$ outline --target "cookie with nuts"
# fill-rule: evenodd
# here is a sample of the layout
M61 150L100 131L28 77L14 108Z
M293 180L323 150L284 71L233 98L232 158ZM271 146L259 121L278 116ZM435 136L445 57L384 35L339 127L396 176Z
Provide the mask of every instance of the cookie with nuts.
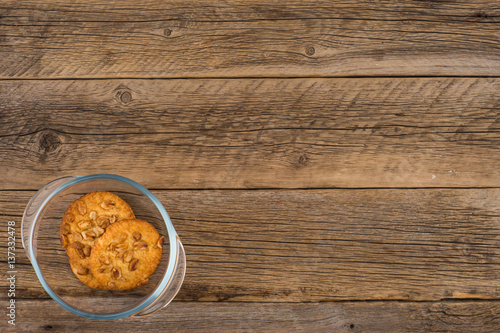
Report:
M96 289L106 289L106 287L100 284L95 278L92 274L90 268L90 258L86 258L86 260L81 260L76 262L70 260L70 266L75 276L77 276L80 281L89 287Z
M85 284L91 288L104 289L92 275L90 267L90 255L95 241L104 234L107 228L115 222L126 219L136 218L130 206L124 201L116 195L110 192L98 191L100 192L91 192L72 202L64 214L60 229L60 237L61 243L69 257L71 267L76 276Z
M146 285L159 264L161 260L163 249L164 237L159 235L158 231L149 223L145 221L137 219L119 221L108 227L106 231L94 244L90 257L90 264L91 272L99 284L110 290L127 290Z

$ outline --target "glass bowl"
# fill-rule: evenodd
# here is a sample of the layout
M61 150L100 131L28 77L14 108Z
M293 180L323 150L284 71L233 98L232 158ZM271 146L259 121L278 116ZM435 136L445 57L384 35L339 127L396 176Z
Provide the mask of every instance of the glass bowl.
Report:
M56 179L43 187L32 197L25 210L22 221L22 240L24 248L40 282L50 297L63 307L73 313L87 318L107 320L128 317L141 317L151 314L168 305L178 292L184 279L186 264L185 253L181 242L164 207L152 193L141 185L127 178L110 174L97 174L86 176L73 176ZM81 283L71 270L68 257L60 242L59 231L63 215L71 202L92 191L108 191L117 195L130 205L136 217L152 224L165 239L161 262L146 286L126 291L113 291L92 289Z

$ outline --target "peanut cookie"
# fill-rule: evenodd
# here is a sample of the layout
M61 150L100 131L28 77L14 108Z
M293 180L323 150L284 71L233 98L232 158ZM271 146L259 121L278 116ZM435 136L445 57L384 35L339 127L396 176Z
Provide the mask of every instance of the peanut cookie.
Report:
M129 205L120 198L114 194L109 192L91 192L72 202L64 214L60 229L60 235L61 243L69 257L72 270L75 274L83 283L92 288L103 289L93 277L90 268L90 256L95 240L103 235L108 226L120 220L134 218L135 216Z
M75 262L70 260L70 265L71 269L75 275L79 278L79 280L89 287L96 289L106 289L106 287L101 285L95 278L88 267L90 267L90 258L87 257L84 261Z
M136 219L119 221L109 226L104 234L95 242L90 257L90 264L91 272L100 285L106 286L109 290L126 290L146 285L159 264L161 259L163 247L164 237L161 237L155 228L148 222Z

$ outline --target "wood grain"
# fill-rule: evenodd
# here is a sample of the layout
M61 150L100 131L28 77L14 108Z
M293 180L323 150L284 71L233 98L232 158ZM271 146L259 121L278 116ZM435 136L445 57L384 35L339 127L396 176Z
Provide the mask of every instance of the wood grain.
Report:
M176 191L153 191L168 211L185 247L187 256L187 270L184 284L176 299L187 301L298 302L361 300L392 300L433 301L445 299L500 299L500 290L497 282L500 276L500 250L498 246L500 227L499 189L450 189L392 190L386 189L350 190L330 190ZM19 245L17 289L21 298L47 298L28 261ZM25 205L33 193L25 191L0 191L2 219L19 221ZM56 263L49 273L68 294L85 297L93 292L68 278L69 270L61 266L65 262L51 253ZM6 239L0 237L0 244L5 254ZM59 256L66 258L62 249ZM5 272L0 272L3 281Z
M155 0L146 0L139 3L132 0L113 1L77 0L70 2L59 0L24 0L21 7L15 0L4 0L1 7L5 12L3 19L9 23L21 19L26 22L32 15L44 13L55 21L81 22L90 17L95 21L114 21L119 22L172 20L172 19L213 21L218 22L230 21L310 19L369 19L374 20L417 19L421 21L431 21L496 22L500 13L497 3L490 0L478 0L471 2L452 0L447 2L402 0L377 2L364 0L345 0L333 3L326 0L287 0L283 1L273 0L246 0L234 1L228 0L216 2L212 0L200 0L196 3L184 0L173 0L166 2ZM53 23L45 21L38 17L40 23Z
M333 3L329 1L204 1L193 3L186 1L111 1L80 1L68 3L57 1L23 1L22 5L15 1L2 1L0 20L0 78L131 78L228 77L291 77L312 76L327 77L350 76L498 76L500 72L499 38L498 19L500 11L495 1L482 1L471 3L459 1L391 1L379 2L351 0Z
M113 1L91 0L5 0L0 3L0 227L5 233L7 221L16 221L16 328L9 327L5 316L0 331L255 332L498 332L500 305L500 207L500 118L498 96L500 89L500 8L496 0L465 1L278 0L175 0ZM150 188L166 207L187 251L187 271L184 285L172 304L157 314L137 320L91 321L64 311L43 289L21 246L21 214L36 189L59 176L104 173L122 174ZM55 260L48 270L59 288L79 302L100 296L71 279L64 252L43 247L39 250ZM6 267L7 233L0 237L0 262ZM7 268L0 271L0 286L7 287ZM4 310L9 301L6 291L0 295ZM109 297L97 306L108 307Z
M401 78L395 79L365 78L361 79L257 79L133 80L67 80L0 81L0 149L1 189L37 189L53 179L66 175L78 175L107 172L129 177L149 188L164 189L245 188L421 187L500 187L499 151L500 125L498 94L500 80L484 78Z
M174 302L156 314L143 319L123 319L106 322L85 319L64 311L52 300L20 300L18 304L18 317L15 331L32 332L48 331L53 332L66 332L70 331L87 332L103 331L194 332L345 332L386 332L389 326L391 332L495 332L500 324L500 306L498 302L403 302L375 302L288 304L258 303L224 303Z

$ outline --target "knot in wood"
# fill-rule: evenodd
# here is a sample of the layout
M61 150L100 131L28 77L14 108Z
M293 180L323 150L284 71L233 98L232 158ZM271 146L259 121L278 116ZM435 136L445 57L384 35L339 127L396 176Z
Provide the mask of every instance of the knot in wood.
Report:
M304 166L308 164L309 159L306 154L304 154L300 156L298 161L300 165L304 165Z
M121 92L120 98L121 102L125 103L129 103L132 99L132 96L130 92L126 91L122 93Z
M55 133L51 132L46 132L41 135L39 142L40 150L44 153L49 153L53 152L59 148L61 144L61 140L60 139Z
M311 56L315 54L315 48L311 46L309 47L307 47L305 51L306 55Z

